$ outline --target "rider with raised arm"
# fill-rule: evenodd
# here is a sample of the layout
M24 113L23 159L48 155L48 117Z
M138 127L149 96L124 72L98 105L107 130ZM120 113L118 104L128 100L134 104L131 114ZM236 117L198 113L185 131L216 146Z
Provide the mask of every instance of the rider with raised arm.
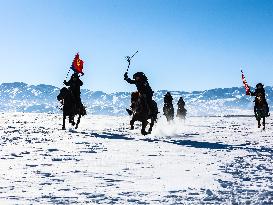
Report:
M147 78L143 72L138 72L133 75L133 79L130 79L128 76L128 72L125 72L124 76L124 80L125 80L130 84L135 84L140 95L141 98L142 96L144 100L148 107L149 111L151 110L152 104L153 103L152 100L153 93L154 93L149 84Z

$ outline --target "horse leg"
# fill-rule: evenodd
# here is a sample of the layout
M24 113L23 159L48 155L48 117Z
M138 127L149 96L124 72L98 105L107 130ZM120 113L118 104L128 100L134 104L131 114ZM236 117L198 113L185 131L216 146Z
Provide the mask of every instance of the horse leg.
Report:
M81 115L79 113L79 117L78 117L75 129L77 129L80 122Z
M149 121L146 120L142 121L142 126L141 133L142 135L146 135L149 134L145 131L146 125L147 127L148 122Z
M130 122L130 127L131 125L130 129L133 130L134 130L134 123L136 120L135 121L135 116L133 116L132 120Z
M63 121L62 130L65 130L65 121L66 117L64 113L63 116Z
M257 119L258 123L258 127L259 129L261 125L260 120L262 119L259 118Z
M263 130L265 130L265 117L263 117L263 124L262 122L263 126Z
M75 124L74 119L74 115L69 115L69 121L72 125L73 127Z
M153 132L152 131L153 125L154 127L154 122L155 122L153 118L151 120L150 126L148 132L149 133Z

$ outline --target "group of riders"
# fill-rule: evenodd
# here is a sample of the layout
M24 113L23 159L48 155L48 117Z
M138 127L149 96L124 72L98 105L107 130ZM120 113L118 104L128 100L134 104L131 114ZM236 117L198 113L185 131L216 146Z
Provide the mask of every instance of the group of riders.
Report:
M156 103L153 99L154 92L150 86L148 80L147 76L142 72L138 72L133 75L133 79L128 77L128 70L124 75L124 80L130 84L136 85L137 91L132 93L131 98L131 104L130 109L126 109L129 114L134 116L131 122L130 122L132 130L135 127L133 125L136 120L142 121L143 125L142 130L142 134L148 134L145 132L145 128L148 123L147 119L151 119L153 126L153 124L157 117L158 111ZM266 98L264 87L262 83L258 83L254 92L250 92L250 96L255 96L255 103L254 110L255 116L258 121L258 127L262 126L261 125L260 120L263 119L263 126L265 126L265 122L264 118L269 116L269 108L267 103ZM71 77L70 81L66 81L62 82L67 86L69 86L68 90L71 95L72 104L74 105L75 113L79 113L80 111L85 109L81 101L80 93L80 88L84 83L79 79L79 75L75 72ZM170 92L167 92L164 97L164 102L163 113L166 117L168 121L173 120L174 118L173 98ZM187 111L185 108L185 102L181 96L177 104L177 117L182 119L186 119L185 118ZM151 131L152 125L148 130ZM70 120L74 123L73 119ZM81 114L84 115L84 113Z
M164 97L164 100L163 113L166 117L168 122L174 119L174 111L173 102L173 98L170 92L167 92ZM187 111L185 108L185 103L183 97L180 97L177 104L177 114L176 116L181 119L185 119L185 118Z

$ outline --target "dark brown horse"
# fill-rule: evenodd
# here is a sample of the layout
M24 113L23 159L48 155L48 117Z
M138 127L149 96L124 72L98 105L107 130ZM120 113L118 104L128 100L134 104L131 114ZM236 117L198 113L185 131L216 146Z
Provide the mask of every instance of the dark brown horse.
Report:
M80 105L77 107L74 99L72 94L70 90L65 87L64 87L60 90L60 94L57 96L57 100L60 101L63 106L62 108L63 112L63 122L62 129L65 130L65 120L67 115L69 117L69 121L73 126L76 124L75 128L77 129L80 122L81 116L82 116L86 115L86 111L84 106L83 106L81 102ZM77 123L74 122L74 118L77 114L79 115L77 121Z
M168 122L173 120L174 118L174 108L172 103L164 103L163 110L163 114L165 115Z
M183 107L178 107L177 111L177 115L176 116L180 119L186 120L185 119L187 113L187 110Z
M142 124L141 134L143 135L150 134L155 123L157 119L158 109L157 104L153 99L151 108L149 109L146 101L144 97L142 96L137 92L133 92L131 96L131 108L132 120L130 121L131 129L134 129L134 122L136 121L140 121ZM151 120L150 125L148 132L146 132L146 126L147 126L149 122L148 123L149 118Z
M258 128L262 127L261 126L261 118L263 121L262 120L263 130L265 130L265 118L269 116L268 110L268 106L267 103L262 95L263 94L258 94L255 98L255 99L254 103L255 101L254 111L256 119L258 122Z

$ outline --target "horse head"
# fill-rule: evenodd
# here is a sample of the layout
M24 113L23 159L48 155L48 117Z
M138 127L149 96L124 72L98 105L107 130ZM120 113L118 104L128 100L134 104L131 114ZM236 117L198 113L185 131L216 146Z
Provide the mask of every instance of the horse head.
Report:
M57 97L58 102L59 101L63 101L66 96L68 93L69 92L67 88L65 87L63 87L60 91L59 95Z
M138 106L139 102L138 104L140 94L138 93L140 92L133 92L131 95L131 107L134 112L135 112L137 108L139 105Z

